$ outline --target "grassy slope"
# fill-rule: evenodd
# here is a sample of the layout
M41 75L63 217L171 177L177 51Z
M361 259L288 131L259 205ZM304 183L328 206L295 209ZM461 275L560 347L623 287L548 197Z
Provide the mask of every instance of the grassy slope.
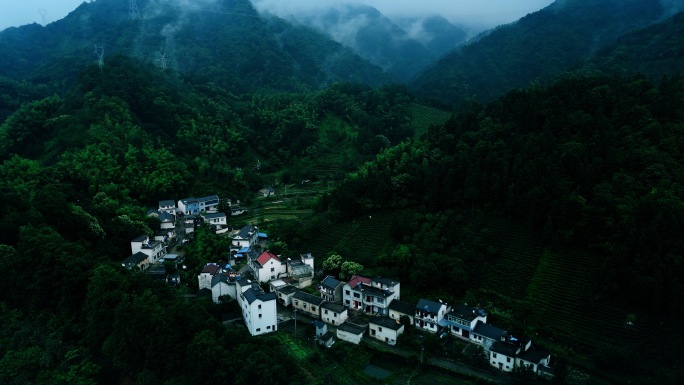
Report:
M441 125L452 116L451 112L446 111L420 104L412 103L410 108L411 120L411 125L412 129L415 134L415 137L419 137L426 132L429 126L434 125Z

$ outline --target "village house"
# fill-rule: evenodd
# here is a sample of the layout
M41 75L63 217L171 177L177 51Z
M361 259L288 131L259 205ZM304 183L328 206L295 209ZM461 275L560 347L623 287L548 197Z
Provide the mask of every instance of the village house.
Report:
M416 305L411 303L395 299L390 304L388 308L389 310L389 317L395 320L400 320L402 316L408 317L409 321L409 325L413 325Z
M434 333L438 331L439 328L445 324L443 320L445 316L450 310L446 303L433 301L424 299L420 299L415 308L415 312L414 316L416 328Z
M266 187L264 188L259 190L259 195L261 195L263 197L267 197L275 195L275 192L273 188L271 187Z
M158 202L158 212L161 213L165 212L172 215L176 216L176 204L174 200L163 200Z
M216 263L211 263L206 265L198 275L198 282L199 290L206 289L211 290L212 284L212 280L217 274L221 272L220 268Z
M279 303L284 306L290 306L292 303L292 298L297 289L295 286L288 284L280 279L269 281L270 291L275 293Z
M287 269L286 264L282 262L280 258L276 255L267 250L262 253L255 259L251 261L250 267L252 270L253 275L258 282L266 282L283 277L287 275Z
M175 215L173 215L167 212L161 212L158 217L160 221L160 228L163 229L174 229L175 227L175 219L176 221Z
M219 197L215 195L208 196L199 198L187 198L179 200L177 206L179 211L185 215L193 215L198 214L205 211L216 211L218 207L219 201Z
M288 258L286 265L287 274L292 280L291 284L299 289L310 286L312 282L314 274L314 257L309 253L306 254L301 254L299 260L292 260Z
M507 335L506 331L492 325L486 324L481 321L478 321L472 331L469 339L473 342L481 345L485 351L488 351L495 342L499 341Z
M463 339L470 339L473 330L478 322L487 323L487 314L483 309L476 307L469 306L466 304L460 304L454 306L450 312L446 316L446 324L452 334Z
M394 299L400 300L400 282L396 280L389 278L379 276L372 278L371 283L372 286L379 288L383 290L388 290L394 293Z
M225 273L219 273L214 275L211 282L212 301L217 304L220 303L220 298L226 295L234 299L237 299L236 282L236 276Z
M358 345L361 341L367 329L347 322L337 326L336 336L340 340L346 341Z
M399 322L400 321L393 320L387 317L373 317L369 322L369 336L378 340L385 342L390 345L395 345L398 339L399 335L403 334L404 330L404 325Z
M389 312L389 304L396 298L397 293L393 292L388 288L382 288L382 284L374 284L374 281L368 278L354 275L349 282L343 286L343 304L354 310L360 311L371 314L388 316Z
M292 298L293 309L302 313L312 318L316 319L320 319L321 308L320 308L324 301L322 298L297 290Z
M275 293L264 293L259 284L247 279L236 280L237 300L243 314L243 319L251 335L254 336L277 331L277 321L276 298Z
M173 229L159 229L155 234L154 240L158 242L165 243L165 244L170 242L174 237L175 239L175 233Z
M339 325L345 322L348 317L348 313L347 308L343 305L337 303L329 302L324 302L321 306L321 318L323 321L332 325Z
M238 248L251 248L257 243L258 239L258 229L254 226L250 225L246 225L236 234L232 240L232 245Z
M204 213L200 214L204 222L215 227L215 228L219 228L227 225L227 218L225 213L220 213Z
M122 266L129 270L134 268L138 268L142 270L146 269L149 264L148 261L148 257L145 253L138 252L126 258L122 263Z
M158 262L162 257L166 255L167 247L160 242L152 240L147 235L143 235L136 238L131 241L131 251L133 255L139 252L147 255L147 264L153 264Z
M313 321L316 328L316 337L318 340L320 345L328 348L334 344L334 338L333 334L329 332L326 324L320 321Z
M504 337L503 339L494 343L489 350L489 361L491 365L505 372L511 372L517 367L528 367L536 374L540 374L540 370L543 366L542 375L551 372L548 366L550 363L550 352L546 350L533 347L530 339L525 339L521 341L512 337Z
M343 283L331 276L327 276L327 277L323 279L317 287L320 294L323 299L328 302L342 303L342 289L344 285Z

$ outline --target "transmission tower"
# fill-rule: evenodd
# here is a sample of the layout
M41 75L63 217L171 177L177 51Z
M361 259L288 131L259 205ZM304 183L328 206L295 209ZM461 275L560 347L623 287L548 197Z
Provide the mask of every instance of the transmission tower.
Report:
M159 58L158 56L157 60L160 61L161 66L163 70L166 70L168 68L167 65L167 56L166 58L167 53L158 53Z
M45 9L40 9L38 10L41 16L42 20L42 25L45 26L46 24L46 16L47 10Z
M137 4L137 0L129 0L129 15L131 19L136 19L140 17L139 9Z
M103 67L104 63L103 59L104 57L104 45L102 44L95 44L94 48L95 54L98 59L98 65L100 69Z

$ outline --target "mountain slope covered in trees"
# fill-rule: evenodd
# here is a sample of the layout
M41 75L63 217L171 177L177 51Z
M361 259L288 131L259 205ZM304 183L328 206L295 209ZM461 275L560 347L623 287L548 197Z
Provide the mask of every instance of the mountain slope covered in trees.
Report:
M76 84L78 73L97 60L93 52L95 43L104 46L105 61L114 54L123 54L162 66L161 55L165 55L167 67L238 93L262 90L278 90L282 91L315 90L337 81L348 81L377 85L387 82L389 78L381 69L367 62L351 51L321 34L303 27L297 27L277 18L262 18L247 0L208 2L201 6L182 1L140 1L140 18L130 20L128 12L128 3L114 0L101 0L94 3L85 3L63 19L44 27L34 24L16 28L10 28L0 33L0 73L13 80L29 79L41 83L52 82L57 89Z
M613 43L621 35L659 21L671 14L671 8L666 8L660 1L612 0L598 2L587 0L567 0L555 2L546 8L526 16L514 23L496 28L446 56L412 83L412 87L420 96L437 100L450 105L456 105L461 101L470 99L489 101L511 89L528 86L532 81L551 78L575 66L595 53L604 45Z

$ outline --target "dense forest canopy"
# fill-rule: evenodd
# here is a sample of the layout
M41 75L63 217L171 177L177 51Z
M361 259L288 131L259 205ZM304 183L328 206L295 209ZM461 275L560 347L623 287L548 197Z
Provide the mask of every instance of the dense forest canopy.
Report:
M424 106L403 86L389 84L388 74L324 36L276 17L261 17L247 0L219 1L200 11L184 1L139 1L143 18L131 20L123 1L100 0L83 4L66 18L45 27L31 25L0 32L0 272L0 382L10 384L42 383L193 384L200 382L284 384L324 383L329 379L311 370L323 353L308 362L299 361L277 335L253 339L243 329L223 327L219 317L233 310L230 304L214 305L207 297L189 300L185 293L120 266L134 237L156 231L160 221L145 215L159 200L213 194L250 203L258 189L313 180L335 188L312 199L313 216L267 224L277 247L286 255L304 252L335 229L367 230L369 222L377 242L360 251L349 233L339 237L336 251L357 269L401 279L407 299L439 296L449 301L485 301L500 324L521 335L533 333L570 358L594 357L599 370L626 370L656 383L678 383L680 359L669 356L682 337L677 334L643 348L649 357L637 359L622 351L639 349L642 338L621 346L608 338L599 350L589 338L573 344L578 325L566 328L543 325L545 309L535 308L548 280L592 266L582 291L562 287L562 297L591 310L610 304L618 312L618 338L625 335L622 312L678 320L682 315L683 190L684 80L681 73L682 13L668 19L659 2L567 0L484 35L438 63L414 86L441 105L459 106L451 118L417 133L416 116L415 111L442 116L450 113ZM230 241L201 226L186 249L188 269L183 275L192 289L202 265L224 257ZM533 246L547 254L531 262L515 256L510 264L500 264L505 248L493 240L497 226L523 231ZM557 249L572 271L547 274ZM635 331L657 341L663 331L645 324ZM107 47L103 65L99 67L92 52L94 43ZM533 79L560 79L522 89ZM345 352L344 360L353 360L354 349L338 348ZM167 69L157 59L168 53ZM527 279L507 277L523 271ZM460 102L480 98L491 103Z

